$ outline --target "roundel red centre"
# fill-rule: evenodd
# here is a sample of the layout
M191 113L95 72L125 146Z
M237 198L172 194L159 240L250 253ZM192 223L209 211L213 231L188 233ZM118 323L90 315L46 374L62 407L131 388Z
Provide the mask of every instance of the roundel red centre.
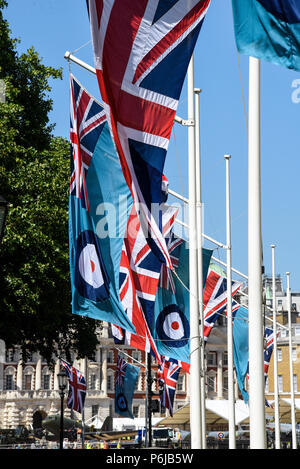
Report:
M96 249L94 244L88 244L83 248L79 258L78 266L81 275L86 282L94 288L96 289L103 285L104 281L99 261Z
M181 317L180 317L179 313L175 312L171 312L165 319L163 325L163 329L165 334L171 338L174 339L180 339L185 336L184 335L184 328Z

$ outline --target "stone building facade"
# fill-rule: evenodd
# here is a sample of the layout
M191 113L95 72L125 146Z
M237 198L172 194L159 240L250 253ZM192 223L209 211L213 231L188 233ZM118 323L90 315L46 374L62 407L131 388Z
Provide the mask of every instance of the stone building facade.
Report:
M21 359L20 350L6 349L4 341L0 341L0 428L14 428L20 425L24 425L28 428L40 428L42 420L47 416L60 413L60 400L57 375L60 370L60 361L56 359L54 367L50 367L44 359L38 353L34 353L24 364ZM125 352L125 358L132 364L141 363L145 365L145 352L123 346L116 348L109 334L109 327L104 327L99 338L99 345L96 350L94 360L83 359L79 360L74 359L73 365L81 371L86 378L87 386L87 392L85 404L85 422L92 425L96 420L101 423L108 416L119 417L114 411L114 385L117 362L118 349ZM207 381L207 398L212 399L223 399L227 397L226 328L220 323L213 331L206 347ZM133 401L133 413L136 418L145 418L146 378L146 370L145 366L141 366ZM174 412L178 409L189 402L189 374L181 371L177 385L177 389L174 404ZM153 399L159 400L157 377L157 365L153 359L152 368L153 384L152 382ZM65 408L65 416L78 418L78 414ZM168 414L164 413L155 413L154 417L162 417Z

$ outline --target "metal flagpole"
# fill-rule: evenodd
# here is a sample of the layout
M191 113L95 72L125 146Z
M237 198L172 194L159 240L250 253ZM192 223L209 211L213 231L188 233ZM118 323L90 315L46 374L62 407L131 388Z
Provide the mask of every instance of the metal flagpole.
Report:
M293 379L293 372L292 349L292 339L291 316L291 302L290 279L290 274L291 273L287 272L287 289L288 311L288 316L289 338L289 361L290 383L291 407L291 412L292 434L292 445L293 449L297 449L296 431L295 408L294 386Z
M199 307L198 300L197 251L196 220L197 222L196 201L196 180L195 176L196 172L195 161L195 125L188 126L188 144L189 166L189 278L190 300L190 415L191 449L201 449L201 406L200 383L200 348ZM194 57L192 56L188 69L187 80L188 78L188 120L195 122L194 83Z
M151 353L147 352L147 389L148 387L147 395L148 401L147 405L148 419L148 425L147 429L148 437L148 447L150 448L152 445L152 383L151 362Z
M232 311L232 281L231 258L231 224L230 201L230 155L225 155L224 157L226 161L226 235L227 249L226 247L227 255L227 344L228 366L228 390L229 412L229 449L236 449L235 422L235 401L234 378L233 344L233 334Z
M200 370L201 416L200 423L201 425L200 430L202 441L202 449L206 449L206 423L205 419L206 415L205 408L205 368L204 345L204 329L203 306L203 269L202 246L203 243L202 238L202 227L203 223L202 216L202 192L201 169L201 157L200 134L200 94L202 90L198 88L194 88L195 98L195 148L196 184L196 200L197 222L197 256L198 278L198 299L200 323Z
M277 330L276 315L277 311L276 302L276 292L275 269L275 245L271 245L272 251L272 282L273 298L272 302L273 316L273 330L274 344L273 348L274 366L274 406L275 428L275 449L280 449L280 428L279 405L278 377L278 364L277 341Z
M261 166L260 143L260 60L249 56L249 120L248 173L248 278L249 302L248 306L249 312L249 376L250 434L250 449L266 449L265 415L264 374L264 349L262 303L262 248L261 225Z

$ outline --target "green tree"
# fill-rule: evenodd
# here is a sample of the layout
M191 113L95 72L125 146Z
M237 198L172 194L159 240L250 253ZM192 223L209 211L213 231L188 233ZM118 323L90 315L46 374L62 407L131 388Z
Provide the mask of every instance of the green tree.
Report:
M49 96L50 89L49 78L62 78L62 71L43 65L37 52L32 47L26 53L19 56L16 50L17 41L11 38L8 22L4 20L2 10L7 5L5 0L0 0L0 78L6 85L5 102L0 104L0 194L11 204L5 230L5 235L0 246L0 336L9 348L20 344L25 352L40 351L43 356L50 360L57 345L60 352L69 355L71 348L77 350L79 356L90 356L94 352L97 341L95 329L100 324L89 319L73 315L71 311L71 294L69 274L68 221L69 160L69 144L67 140L52 136L53 126L49 124L48 115L53 103Z

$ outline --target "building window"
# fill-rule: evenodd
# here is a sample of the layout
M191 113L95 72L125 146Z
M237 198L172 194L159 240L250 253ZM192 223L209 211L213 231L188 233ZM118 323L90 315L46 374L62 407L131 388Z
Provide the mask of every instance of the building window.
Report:
M278 361L282 361L282 349L278 348L277 351L277 359Z
M293 374L293 388L294 392L297 392L297 375L295 374Z
M184 377L185 376L181 375L178 377L177 386L177 391L181 392L184 391Z
M111 373L107 375L107 390L111 392L112 391L114 390L114 376L112 371Z
M278 375L278 388L279 392L283 392L283 377L282 375Z
M27 390L32 390L32 375L30 374L25 374L24 377L24 389Z
M7 376L6 374L5 381L5 389L8 390L14 390L13 374L12 376L12 374L8 374Z
M111 364L114 363L114 355L112 350L109 350L107 354L107 363Z
M269 379L267 375L265 382L265 392L268 393L269 391Z
M214 353L208 353L207 356L207 364L208 366L212 366L216 365L216 354Z
M300 326L296 326L295 329L295 336L300 336Z
M224 352L223 355L223 365L226 366L228 365L228 356L227 352Z
M294 346L292 349L292 360L295 361L297 360L297 350Z
M45 390L49 390L50 388L50 375L48 374L44 374L43 377L43 389Z
M16 361L14 359L14 349L9 349L7 350L6 351L6 362L12 362Z
M132 358L137 361L141 361L140 352L138 351L132 351Z
M95 390L96 388L96 374L91 374L90 377L90 390Z
M286 329L282 329L280 335L282 338L286 338L288 334Z
M98 415L99 405L92 405L92 417L96 416Z
M139 416L139 406L133 406L133 416L136 418L140 417Z

